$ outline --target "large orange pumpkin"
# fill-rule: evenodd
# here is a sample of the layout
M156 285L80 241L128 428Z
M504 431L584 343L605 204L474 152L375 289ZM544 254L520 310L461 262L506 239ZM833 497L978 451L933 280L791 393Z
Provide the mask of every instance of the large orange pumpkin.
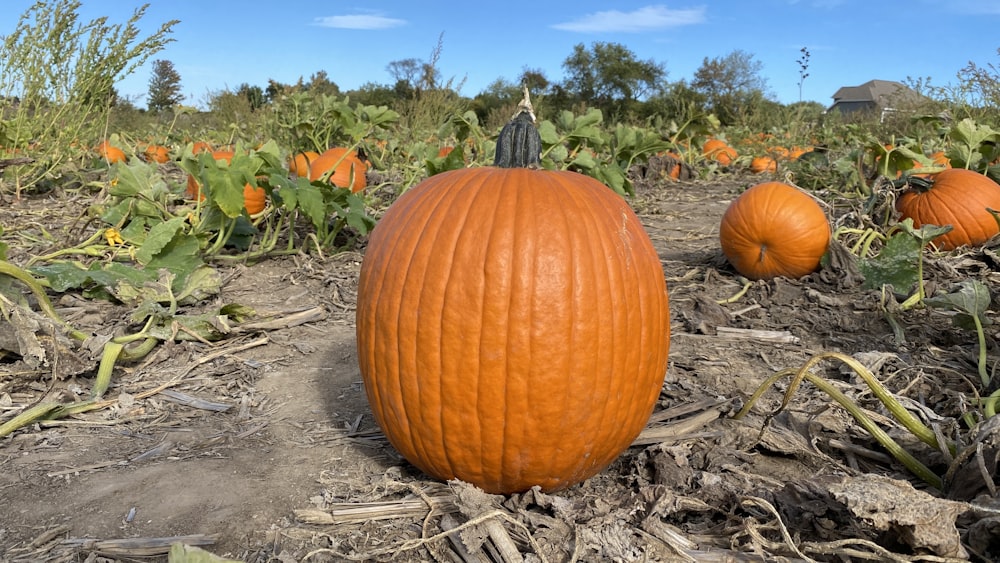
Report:
M329 183L339 187L348 188L355 193L360 191L366 187L366 176L367 166L358 156L356 152L340 147L334 147L325 151L312 161L309 167L309 178L311 182L321 178L329 172Z
M768 279L779 276L799 278L816 270L829 245L830 231L826 216L816 201L799 189L780 182L767 182L753 186L734 200L723 215L719 236L723 252L736 271L750 279Z
M943 226L950 225L954 228L949 232L936 238L931 242L943 250L951 250L964 245L978 245L984 243L999 232L997 221L987 209L1000 210L1000 185L982 174L967 169L951 168L929 176L926 180L911 179L911 188L902 193L896 203L897 210L902 214L902 219L911 218L916 228L928 224Z
M668 358L670 322L667 290L659 257L636 215L623 199L597 180L574 172L521 168L475 167L434 174L396 200L373 229L361 267L356 321L359 362L367 396L376 420L394 447L423 472L442 480L458 478L493 493L515 493L537 485L548 492L571 486L601 471L629 446L645 425L660 392ZM508 146L502 133L497 152Z

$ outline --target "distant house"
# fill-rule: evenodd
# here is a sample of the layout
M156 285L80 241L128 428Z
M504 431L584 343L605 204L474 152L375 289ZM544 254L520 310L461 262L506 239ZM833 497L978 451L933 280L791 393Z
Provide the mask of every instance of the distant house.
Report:
M857 86L846 86L839 88L833 96L834 103L825 111L829 113L837 111L846 117L859 112L878 115L884 119L887 114L898 111L900 107L920 100L920 95L902 83L894 81L878 80L871 80Z

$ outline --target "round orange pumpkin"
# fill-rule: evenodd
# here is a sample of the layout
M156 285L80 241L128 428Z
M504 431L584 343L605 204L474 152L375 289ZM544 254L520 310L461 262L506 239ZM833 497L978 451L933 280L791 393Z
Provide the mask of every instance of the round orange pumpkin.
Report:
M777 171L777 162L772 156L758 156L751 159L750 168L751 172L755 173L772 172L772 173Z
M830 229L824 212L813 198L795 187L779 182L767 182L753 186L734 200L723 215L719 235L723 253L738 273L750 279L768 279L779 276L799 278L816 270L829 245Z
M569 487L601 471L630 445L645 425L660 392L668 358L670 325L668 295L660 260L640 221L624 199L596 180L574 172L521 168L475 167L444 172L428 178L396 200L373 229L361 266L356 322L359 363L372 413L393 446L423 472L442 480L458 478L492 493L515 493L537 485L547 492Z
M293 154L289 161L289 171L290 173L300 177L308 177L310 170L310 164L318 158L320 154L315 151L304 151Z
M341 147L334 147L325 151L312 161L309 167L309 178L312 182L321 178L329 172L329 182L337 187L348 188L355 193L360 191L366 187L366 175L367 167L363 161L359 159L357 153Z
M98 154L109 163L123 163L127 161L127 158L123 150L111 144L106 140L103 140L98 146Z
M721 165L726 166L730 165L737 157L737 151L721 139L709 139L704 144L702 150L704 156L709 159L717 161Z
M196 155L202 152L213 152L213 147L208 142L202 141L195 141L192 146L192 153Z
M980 245L1000 232L996 220L987 209L1000 210L1000 185L984 175L971 170L956 168L949 168L926 178L926 184L911 181L911 187L900 195L895 204L903 219L912 218L915 227L930 224L941 226L949 225L953 227L951 231L935 238L932 243L942 250L951 250L964 245Z
M170 159L169 149L165 146L161 145L148 145L144 151L144 156L147 161L162 164L168 162Z
M254 215L263 211L266 206L266 191L262 188L254 186L246 182L243 193L244 197L244 205L249 215Z

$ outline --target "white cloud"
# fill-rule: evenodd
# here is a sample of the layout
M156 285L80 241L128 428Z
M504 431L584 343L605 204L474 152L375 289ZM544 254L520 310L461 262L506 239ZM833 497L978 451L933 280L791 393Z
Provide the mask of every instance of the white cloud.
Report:
M363 30L373 30L394 28L406 25L407 21L400 19L387 17L379 14L356 14L352 15L343 15L319 17L315 19L315 25L333 28Z
M625 32L634 33L659 30L701 23L705 21L705 7L699 7L691 9L673 10L663 5L651 5L628 12L624 12L616 10L604 11L586 15L571 21L552 25L553 28L566 31L581 32Z

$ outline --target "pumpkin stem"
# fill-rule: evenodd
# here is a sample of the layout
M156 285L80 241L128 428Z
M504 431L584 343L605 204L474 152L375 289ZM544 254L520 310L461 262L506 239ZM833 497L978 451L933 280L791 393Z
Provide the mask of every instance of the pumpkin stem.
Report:
M530 100L528 88L523 86L524 97L518 105L517 111L513 117L502 129L498 138L494 166L505 168L524 168L540 166L541 150L541 140L537 129L534 124L536 119Z

